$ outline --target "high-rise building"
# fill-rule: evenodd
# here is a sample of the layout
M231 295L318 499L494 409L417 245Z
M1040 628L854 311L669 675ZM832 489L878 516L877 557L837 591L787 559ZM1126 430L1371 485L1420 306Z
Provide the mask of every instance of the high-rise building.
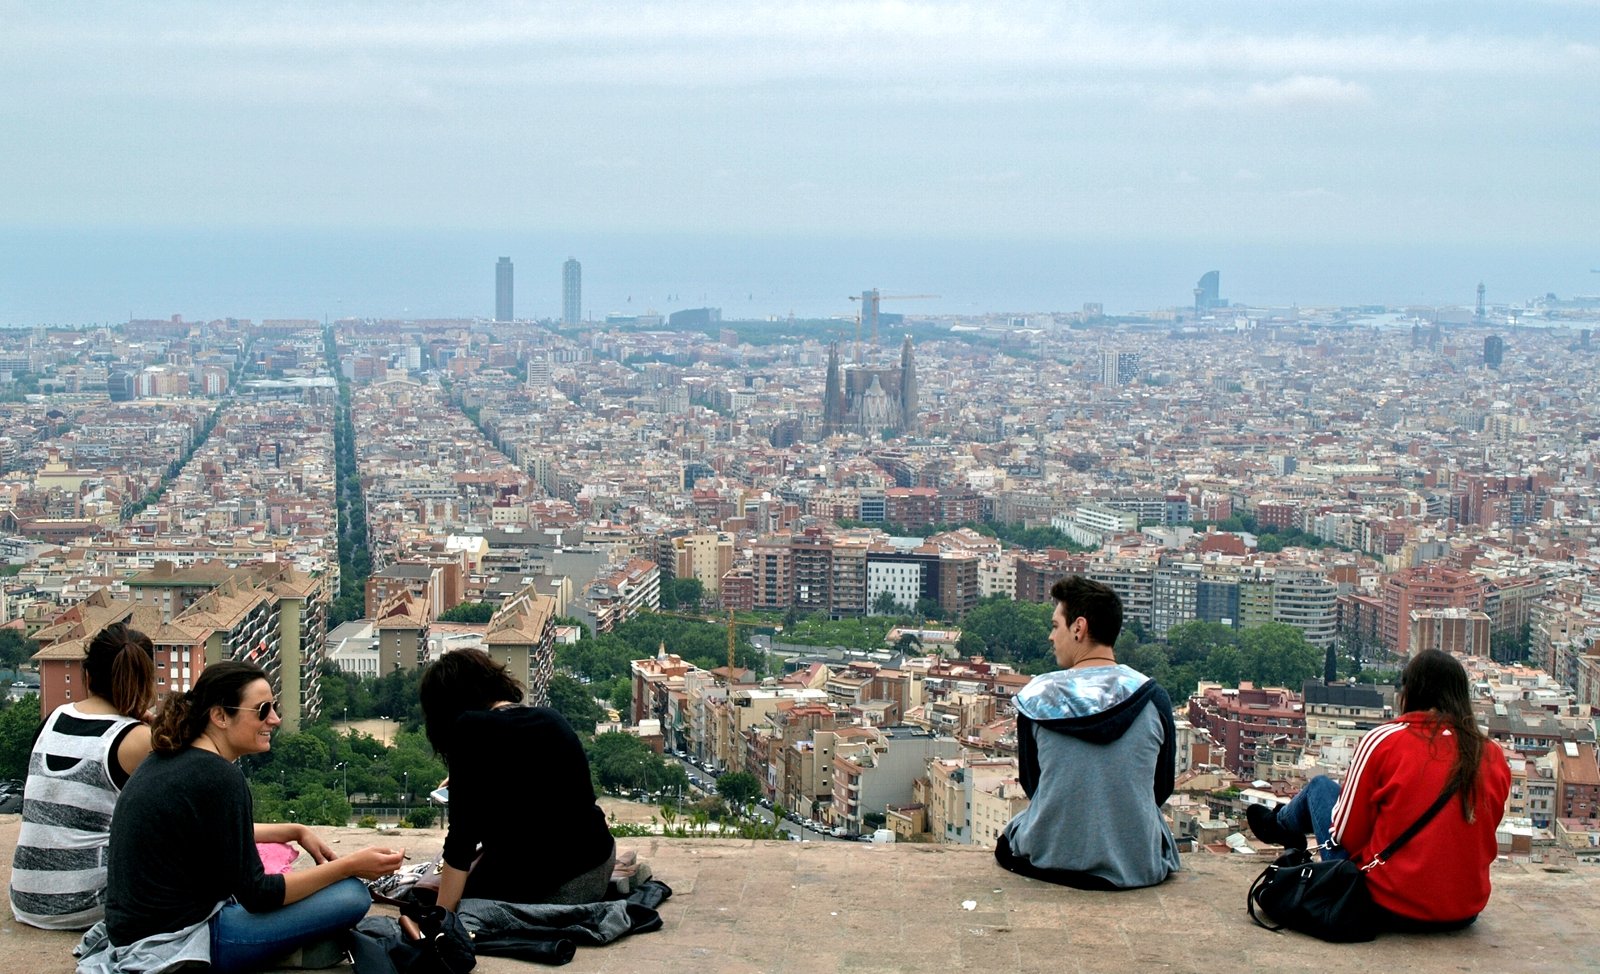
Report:
M496 267L496 305L495 320L499 322L508 322L514 320L513 307L513 265L510 258L502 256L498 259Z
M1219 297L1220 283L1220 271L1213 270L1205 273L1198 282L1193 292L1195 302L1194 309L1198 314L1217 308L1226 307L1229 302Z
M1505 343L1503 337L1496 335L1489 335L1484 340L1483 353L1484 363L1488 368L1499 369L1503 363Z
M1100 384L1109 387L1125 386L1132 383L1138 376L1140 358L1138 353L1130 352L1120 352L1103 349L1100 354Z
M582 321L581 264L574 258L569 257L564 263L562 273L563 313L562 320L563 324L574 325Z

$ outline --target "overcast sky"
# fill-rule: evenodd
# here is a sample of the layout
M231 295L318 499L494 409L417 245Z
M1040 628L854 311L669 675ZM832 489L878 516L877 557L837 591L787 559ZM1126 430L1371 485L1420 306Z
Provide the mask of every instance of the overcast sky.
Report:
M1592 2L1179 2L585 3L0 3L0 226L551 230L595 233L826 234L855 230L928 237L1114 238L1356 241L1509 240L1582 242L1595 239L1600 200L1600 8Z

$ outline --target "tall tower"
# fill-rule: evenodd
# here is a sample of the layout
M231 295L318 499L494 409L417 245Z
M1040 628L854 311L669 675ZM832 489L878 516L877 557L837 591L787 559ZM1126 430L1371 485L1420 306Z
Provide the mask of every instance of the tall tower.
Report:
M1505 343L1503 337L1496 335L1491 335L1484 338L1483 355L1485 366L1492 369L1499 369L1503 363Z
M1485 304L1486 288L1484 283L1480 282L1477 287L1476 292L1476 300L1475 317L1479 319L1485 318L1486 314Z
M562 277L563 312L562 319L563 324L572 325L580 324L582 317L581 278L581 263L574 258L569 257L563 264Z
M496 301L495 322L509 322L514 320L513 307L513 265L510 258L502 256L498 260L496 267Z
M918 390L911 336L907 334L903 341L901 353L901 366L899 400L901 414L899 428L902 433L911 433L917 429L917 402Z
M1193 293L1195 301L1194 310L1201 313L1226 305L1220 298L1220 271L1213 270L1205 273L1198 281Z
M830 343L823 397L823 432L825 437L839 431L843 424L844 412L844 396L840 382L840 368L838 354L838 342Z

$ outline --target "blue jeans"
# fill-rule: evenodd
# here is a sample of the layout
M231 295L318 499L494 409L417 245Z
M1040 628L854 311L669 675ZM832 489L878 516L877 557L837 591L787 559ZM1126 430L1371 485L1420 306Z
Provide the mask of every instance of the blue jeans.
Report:
M265 913L252 913L235 902L230 902L210 921L212 966L218 974L261 970L272 962L303 945L324 939L351 928L367 913L372 901L367 887L359 879L346 878L292 904Z
M1321 856L1322 860L1349 859L1349 853L1338 846L1330 846L1332 810L1340 795L1341 785L1324 775L1319 775L1311 780L1288 804L1277 809L1276 816L1278 824L1289 830L1303 835L1313 831L1322 847Z

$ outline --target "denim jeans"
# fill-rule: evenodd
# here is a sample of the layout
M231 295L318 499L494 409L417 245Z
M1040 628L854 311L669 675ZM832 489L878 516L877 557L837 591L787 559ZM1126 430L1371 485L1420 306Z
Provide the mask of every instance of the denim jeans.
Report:
M265 913L252 913L232 901L210 920L212 969L220 974L260 970L300 946L327 938L351 928L367 913L372 901L367 886L358 879L347 878L292 904Z
M1277 823L1287 829L1302 835L1313 831L1322 847L1321 856L1324 861L1349 858L1349 853L1338 846L1329 846L1333 808L1340 795L1340 785L1325 775L1319 775L1311 780L1288 804L1276 809Z

